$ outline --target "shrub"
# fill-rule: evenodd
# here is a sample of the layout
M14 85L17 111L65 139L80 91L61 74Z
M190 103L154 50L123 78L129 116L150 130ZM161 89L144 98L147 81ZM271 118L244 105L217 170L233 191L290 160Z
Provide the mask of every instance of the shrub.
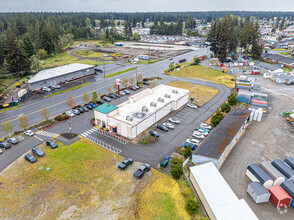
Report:
M62 120L65 120L69 118L70 117L66 114L62 114Z
M180 179L180 178L183 173L182 167L183 161L182 159L178 158L173 158L171 161L172 165L171 174L172 175L174 179Z
M197 198L195 202L194 198L189 198L186 203L185 207L188 214L191 215L197 214L199 209L199 202Z
M175 166L179 164L182 165L183 161L182 159L178 158L174 157L176 158L172 158L171 162L173 167L173 164Z
M190 145L187 147L186 147L183 153L183 155L186 159L187 158L192 155L192 149Z
M143 138L140 142L142 143L140 144L147 145L151 143L149 141L148 138L144 139Z
M228 103L232 106L237 104L238 100L237 99L237 95L235 93L231 93L228 97Z
M219 111L217 111L215 115L212 116L211 121L212 125L215 127L219 124L224 117L222 113Z
M57 115L55 118L56 121L61 121L62 119L62 115Z
M223 103L221 106L221 111L226 113L230 112L231 108L230 104L228 103Z

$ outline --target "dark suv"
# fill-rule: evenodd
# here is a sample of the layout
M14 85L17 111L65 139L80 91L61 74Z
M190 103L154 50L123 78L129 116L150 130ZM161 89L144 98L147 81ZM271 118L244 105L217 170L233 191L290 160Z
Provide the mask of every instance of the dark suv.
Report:
M132 158L128 158L124 160L123 159L122 164L121 162L118 166L119 169L123 170L127 168L127 167L133 163L133 159Z
M31 163L35 163L37 160L34 156L30 154L26 154L25 157L25 159Z
M37 155L39 157L43 157L45 155L44 151L43 151L37 147L33 147L35 148L32 148L32 154Z
M6 142L0 142L0 147L5 149L9 149L10 148L10 144Z
M142 164L138 169L133 175L136 179L141 179L144 175L144 174L150 170L150 165L148 164Z
M53 149L57 148L58 146L55 142L51 140L47 140L46 143L46 145L52 148Z

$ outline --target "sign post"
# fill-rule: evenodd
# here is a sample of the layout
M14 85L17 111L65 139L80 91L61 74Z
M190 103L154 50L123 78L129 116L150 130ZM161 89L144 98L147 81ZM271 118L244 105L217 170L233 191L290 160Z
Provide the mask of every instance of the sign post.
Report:
M120 87L121 83L120 79L116 79L116 83L118 87L118 95L120 95Z

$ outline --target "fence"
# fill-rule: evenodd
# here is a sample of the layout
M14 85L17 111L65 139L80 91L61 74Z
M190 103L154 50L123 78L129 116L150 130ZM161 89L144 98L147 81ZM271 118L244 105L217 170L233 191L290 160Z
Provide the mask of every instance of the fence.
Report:
M101 129L97 129L97 131L98 133L103 135L113 140L123 144L126 145L129 141L125 139L110 133Z

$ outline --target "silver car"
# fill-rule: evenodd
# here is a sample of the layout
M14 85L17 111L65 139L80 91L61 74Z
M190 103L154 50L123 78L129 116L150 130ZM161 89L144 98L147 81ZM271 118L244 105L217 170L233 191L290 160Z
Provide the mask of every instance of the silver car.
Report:
M195 139L186 139L186 143L189 143L199 146L200 142L199 140Z
M187 104L188 107L196 109L198 107L194 104L190 103Z
M175 126L173 124L166 122L168 123L163 123L163 126L167 127L169 129L174 129Z
M200 128L195 130L201 133L206 136L208 136L208 132L203 129Z
M31 130L27 130L23 132L25 133L23 134L26 134L28 136L33 136L34 134L35 133Z
M206 137L204 135L199 132L195 131L192 136L199 139L203 139Z
M180 119L173 117L175 118L169 118L169 122L175 123L176 124L180 124L181 123Z
M209 125L205 123L201 123L200 126L202 128L206 129L210 129L213 128Z

